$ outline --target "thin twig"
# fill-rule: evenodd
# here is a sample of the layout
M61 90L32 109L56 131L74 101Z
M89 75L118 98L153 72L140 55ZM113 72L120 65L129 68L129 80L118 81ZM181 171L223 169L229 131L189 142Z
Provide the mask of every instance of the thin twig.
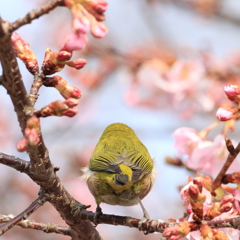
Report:
M40 230L46 233L53 233L65 235L71 236L71 231L70 227L65 226L61 226L53 223L44 223L38 222L31 220L27 219L17 223L17 226L19 226L23 228L33 229L36 230ZM9 221L13 219L15 217L12 215L7 215L9 216L4 215L0 215L0 223L4 223Z
M240 142L235 149L233 152L232 147L230 147L228 145L228 149L230 148L231 150L231 154L230 152L226 161L221 170L213 182L212 187L212 193L214 193L214 192L221 184L222 180L230 166L231 166L232 163L235 159L240 151ZM226 143L229 144L229 143L230 142Z
M43 78L44 78L46 77L42 75L41 72L39 73L35 76L34 75L34 80L32 85L30 91L29 97L33 105L35 105L35 103L38 98L38 92L40 88L43 84Z
M23 220L27 219L27 218L41 206L46 202L46 198L44 196L40 195L30 206L21 213L11 220L6 223L1 225L0 228L0 236L2 235Z
M29 170L30 162L23 160L14 156L11 156L0 152L0 163L1 163L5 165L9 166L21 172L23 172L27 174L29 174Z
M40 17L45 14L49 13L50 11L54 9L58 6L63 6L63 0L53 0L46 5L37 10L33 10L27 14L24 18L21 18L12 23L11 24L9 30L11 32L13 32L19 28L24 25L29 24L34 20Z

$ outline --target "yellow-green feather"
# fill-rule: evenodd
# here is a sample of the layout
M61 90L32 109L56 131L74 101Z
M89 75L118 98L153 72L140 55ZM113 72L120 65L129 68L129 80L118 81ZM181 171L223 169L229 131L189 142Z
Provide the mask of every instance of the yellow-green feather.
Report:
M126 125L120 123L116 123L108 126L105 130L100 138L98 143L95 149L92 154L89 165L89 169L93 171L102 172L106 172L118 174L125 174L129 176L129 181L136 182L144 176L152 171L154 166L153 162L147 149L135 134L133 130ZM123 165L128 166L125 169ZM129 171L130 167L132 172Z

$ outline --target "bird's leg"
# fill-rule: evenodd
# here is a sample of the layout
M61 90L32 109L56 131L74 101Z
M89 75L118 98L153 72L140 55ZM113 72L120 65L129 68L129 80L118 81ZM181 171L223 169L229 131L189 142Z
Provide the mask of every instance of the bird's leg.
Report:
M146 210L141 201L140 199L139 202L139 203L142 209L144 214L143 218L148 219L150 219L149 215Z
M142 224L149 220L150 218L148 213L147 212L140 199L139 198L139 203L143 211L143 215L144 214L142 219L141 220L138 224L138 228L141 232L142 230ZM144 234L147 235L148 233L148 231L144 231Z
M102 210L99 203L98 205L97 203L96 213L95 211L94 220L95 228L98 224L98 219L101 214L103 214Z

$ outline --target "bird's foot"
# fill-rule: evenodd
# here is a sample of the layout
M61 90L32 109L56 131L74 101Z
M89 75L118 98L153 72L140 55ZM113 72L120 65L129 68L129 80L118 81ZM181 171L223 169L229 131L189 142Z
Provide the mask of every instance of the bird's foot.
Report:
M150 220L149 216L148 215L146 216L144 215L142 219L141 218L141 222L140 220L138 224L138 228L141 232L142 230L144 234L146 235L150 232L144 228L146 227L143 227L143 224Z
M101 216L103 213L101 208L98 204L96 210L94 217L94 221L95 227L98 225L99 221L100 214Z

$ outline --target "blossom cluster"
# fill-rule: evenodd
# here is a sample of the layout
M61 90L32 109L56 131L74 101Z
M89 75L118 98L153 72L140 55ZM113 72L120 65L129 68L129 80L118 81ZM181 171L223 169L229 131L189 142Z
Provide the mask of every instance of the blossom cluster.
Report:
M238 111L240 107L240 89L238 85L229 85L224 87L224 91L228 99L237 105L238 106L230 107L229 106L221 107L219 108L216 114L217 118L221 121L227 121L233 119L238 119L239 117Z
M233 217L237 215L239 210L239 200L224 189L220 188L215 196L212 196L211 192L212 190L212 180L209 176L204 177L200 175L193 179L189 178L189 182L186 186L182 188L180 196L184 201L184 206L186 207L186 211L187 215L184 219L180 219L180 222L173 227L166 228L164 231L163 236L170 240L177 240L185 236L189 239L195 240L200 239L209 239L227 240L231 236L235 236L230 239L239 239L239 234L238 230L231 230L223 228L221 229L213 229L208 226L207 221L214 220L221 220ZM199 231L194 230L194 222L198 223L202 223Z

